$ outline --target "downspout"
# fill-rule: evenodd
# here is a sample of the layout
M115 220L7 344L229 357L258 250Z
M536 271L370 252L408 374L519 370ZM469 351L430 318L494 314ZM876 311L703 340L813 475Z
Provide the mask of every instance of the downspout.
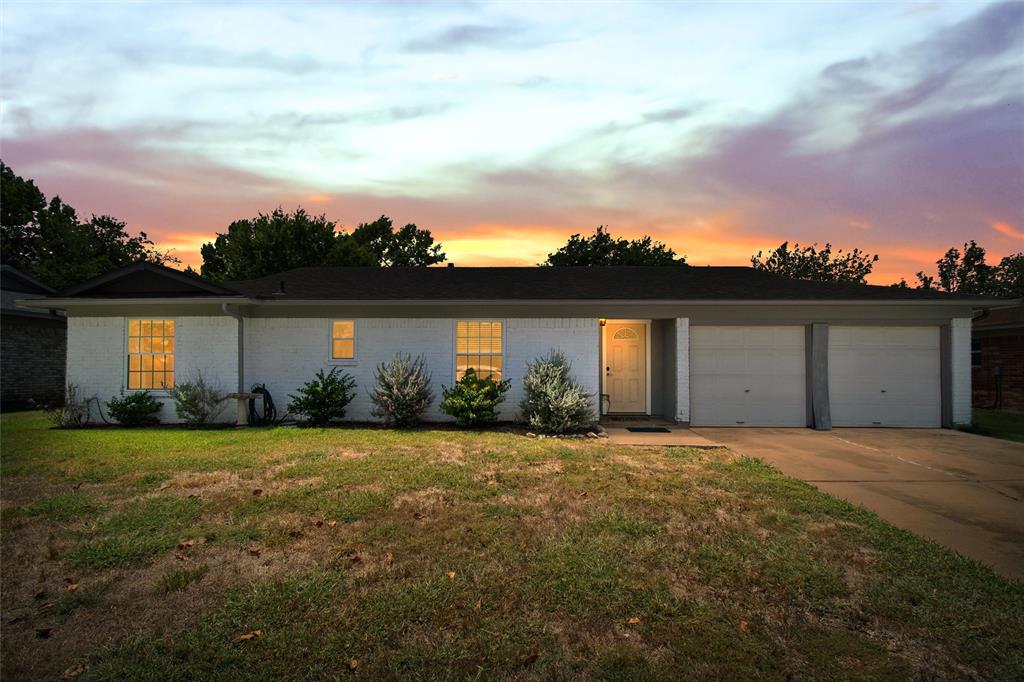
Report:
M244 316L239 312L234 312L229 309L229 304L224 303L220 305L223 313L235 319L238 323L237 342L237 392L241 394L245 392L244 370Z

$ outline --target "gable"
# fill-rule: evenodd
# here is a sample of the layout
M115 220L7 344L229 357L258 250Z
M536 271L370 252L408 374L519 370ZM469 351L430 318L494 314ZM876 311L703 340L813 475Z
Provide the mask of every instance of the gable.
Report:
M236 295L234 291L187 273L150 263L136 263L100 276L62 292L62 296L90 298L150 298Z

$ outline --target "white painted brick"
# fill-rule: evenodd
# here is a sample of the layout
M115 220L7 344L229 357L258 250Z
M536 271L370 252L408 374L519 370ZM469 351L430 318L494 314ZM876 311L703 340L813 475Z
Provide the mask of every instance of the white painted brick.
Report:
M98 398L106 415L106 402L126 389L126 317L77 317L71 316L68 320L67 381L79 385L86 396ZM175 318L175 379L181 381L193 376L196 370L201 370L206 378L222 387L227 392L235 391L237 384L237 322L229 317L185 316ZM173 401L162 391L151 391L164 404L159 416L162 421L172 423L179 421L174 410ZM94 404L90 407L92 420L100 421ZM233 421L234 413L227 409L222 418Z
M248 386L265 383L281 413L285 409L290 395L319 370L338 366L353 377L358 385L356 397L347 409L346 420L371 421L369 392L373 388L375 367L400 352L424 356L436 398L424 418L431 421L451 420L438 408L442 395L442 385L450 386L454 381L454 345L455 319L409 318L365 318L356 320L356 360L351 362L330 362L329 357L330 318L247 318L246 323L245 379ZM573 374L596 398L599 366L598 323L596 319L505 319L505 377L512 380L512 386L501 409L501 419L513 419L517 414L526 362L554 348L560 348L573 361Z
M972 418L971 408L972 402L971 374L971 329L972 323L970 318L953 318L950 323L951 335L950 351L951 369L950 375L951 381L952 418L954 425L970 425Z
M676 421L687 423L690 421L690 415L689 346L689 318L677 318L675 338L676 342L676 400L675 417Z

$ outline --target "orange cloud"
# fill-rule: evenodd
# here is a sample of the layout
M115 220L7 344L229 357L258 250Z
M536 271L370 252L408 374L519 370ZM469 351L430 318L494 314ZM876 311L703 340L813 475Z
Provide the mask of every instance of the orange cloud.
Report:
M1024 232L1014 229L1009 223L1003 222L993 222L992 227L995 231L1005 236L1015 239L1024 240Z

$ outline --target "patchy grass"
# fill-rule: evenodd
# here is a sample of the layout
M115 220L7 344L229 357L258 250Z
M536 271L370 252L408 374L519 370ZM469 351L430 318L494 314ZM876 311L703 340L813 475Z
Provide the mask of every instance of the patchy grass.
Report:
M268 429L209 431L162 429L56 431L37 413L3 415L2 425L2 675L11 679L54 678L71 666L83 665L85 679L332 679L355 674L371 679L461 679L900 678L1013 679L1024 674L1024 587L763 464L725 451L632 449L591 441L535 440L512 434L358 429Z
M161 576L157 586L159 591L165 594L185 589L188 585L201 579L208 572L209 567L204 564L194 567L176 569L168 572Z
M1024 413L1020 413L987 409L973 409L972 414L972 426L967 430L979 434L1002 439L1020 442L1024 442Z

